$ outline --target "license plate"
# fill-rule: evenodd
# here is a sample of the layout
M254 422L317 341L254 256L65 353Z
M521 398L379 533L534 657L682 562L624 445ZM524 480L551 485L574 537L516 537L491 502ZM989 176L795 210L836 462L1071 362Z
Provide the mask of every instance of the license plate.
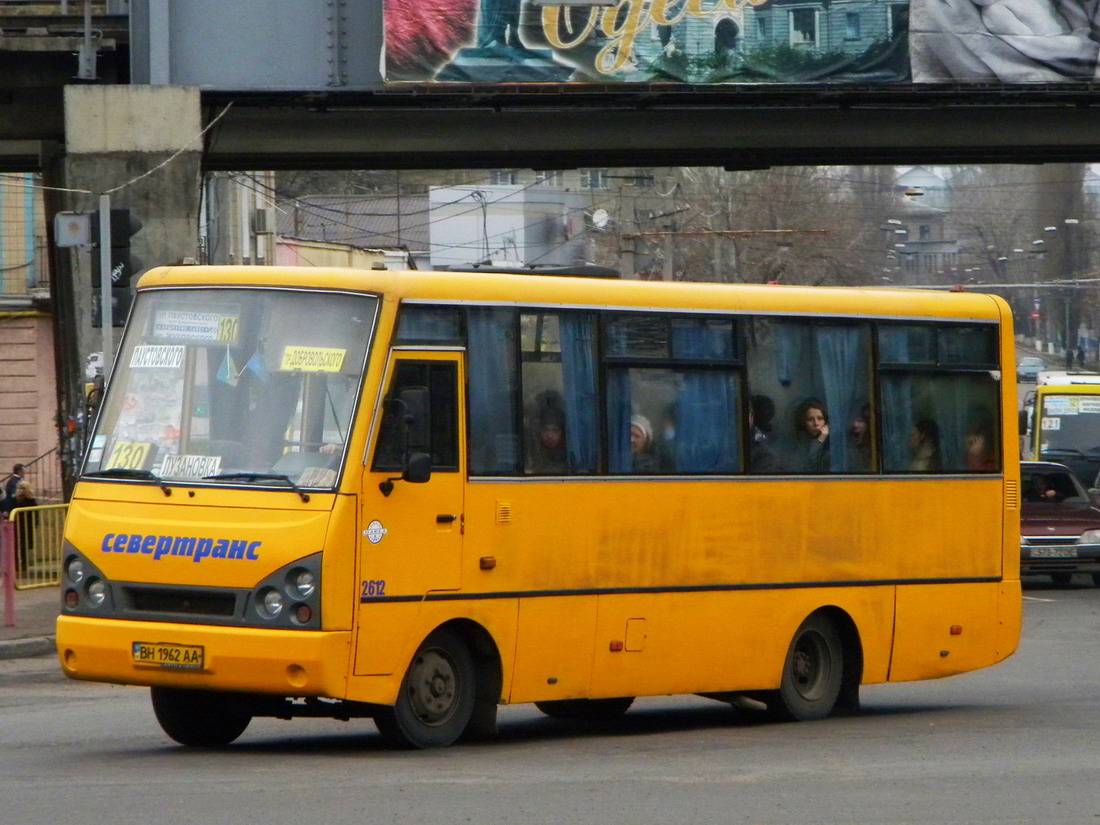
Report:
M204 647L200 646L166 643L132 642L132 657L134 664L140 665L191 670L202 670L204 666Z
M1030 558L1077 558L1077 548L1070 546L1058 546L1056 547L1034 547L1030 549Z

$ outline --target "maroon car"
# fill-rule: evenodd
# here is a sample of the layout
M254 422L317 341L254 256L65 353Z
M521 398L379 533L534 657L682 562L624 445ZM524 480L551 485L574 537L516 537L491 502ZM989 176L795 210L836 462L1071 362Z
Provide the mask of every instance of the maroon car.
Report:
M1074 572L1091 574L1094 584L1100 587L1100 510L1093 505L1087 492L1068 467L1057 463L1041 462L1021 462L1021 488L1023 500L1021 515L1021 575L1048 574L1056 584L1068 584Z

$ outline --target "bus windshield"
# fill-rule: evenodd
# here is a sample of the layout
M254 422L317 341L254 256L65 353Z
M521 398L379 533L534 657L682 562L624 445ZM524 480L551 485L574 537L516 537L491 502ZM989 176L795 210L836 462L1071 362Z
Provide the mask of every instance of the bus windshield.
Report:
M1100 456L1100 395L1047 395L1043 398L1040 419L1040 454L1056 451L1064 451Z
M377 299L372 296L285 290L235 289L179 290L148 291L138 298L87 457L84 475L212 483L284 481L306 488L334 488L337 480L376 316Z

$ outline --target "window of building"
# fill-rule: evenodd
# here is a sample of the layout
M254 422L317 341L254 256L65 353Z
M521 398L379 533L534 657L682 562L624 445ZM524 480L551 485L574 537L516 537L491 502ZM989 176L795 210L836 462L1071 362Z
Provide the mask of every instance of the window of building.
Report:
M816 47L818 42L818 10L813 8L798 8L790 10L790 45Z
M858 40L862 38L861 29L861 16L859 12L847 12L845 15L845 39L850 40Z
M587 189L607 189L609 185L608 169L583 169L581 172L581 187Z
M563 172L560 170L535 170L535 181L547 185L558 186L562 186L564 181Z
M520 177L519 170L511 169L495 169L488 172L488 182L492 185L517 185L520 181Z
M909 29L909 2L904 3L889 4L889 34L892 40L906 35Z

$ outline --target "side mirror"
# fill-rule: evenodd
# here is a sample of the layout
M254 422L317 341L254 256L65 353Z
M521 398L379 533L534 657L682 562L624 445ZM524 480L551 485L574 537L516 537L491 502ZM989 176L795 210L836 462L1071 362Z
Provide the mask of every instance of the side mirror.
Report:
M410 451L424 451L430 447L430 407L429 392L426 387L411 387L400 391L399 399L405 409L405 424L406 448Z
M412 483L426 483L431 479L432 463L430 454L423 452L414 452L409 455L407 463L402 476L402 480Z
M1020 409L1018 416L1018 427L1020 435L1026 435L1028 431L1028 421L1029 417L1027 409Z

